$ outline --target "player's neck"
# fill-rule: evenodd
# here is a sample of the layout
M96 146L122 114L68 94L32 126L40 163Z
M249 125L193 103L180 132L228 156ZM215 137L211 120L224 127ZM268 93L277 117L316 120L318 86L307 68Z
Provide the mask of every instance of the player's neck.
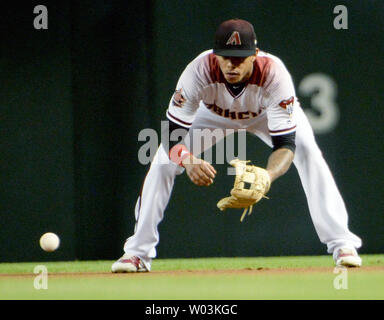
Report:
M232 84L227 82L227 86L228 90L230 90L234 96L238 96L243 90L246 85L247 85L247 81L242 82L232 83Z
M249 80L250 79L253 72L253 67L243 78L241 81L233 83L228 83L230 82L226 81L227 82L227 86L232 89L237 90L239 87L240 91L247 85L247 84Z
M233 83L228 83L230 82L226 81L228 90L235 96L238 96L244 89L252 75L254 70L253 65L252 66L241 80L241 81Z

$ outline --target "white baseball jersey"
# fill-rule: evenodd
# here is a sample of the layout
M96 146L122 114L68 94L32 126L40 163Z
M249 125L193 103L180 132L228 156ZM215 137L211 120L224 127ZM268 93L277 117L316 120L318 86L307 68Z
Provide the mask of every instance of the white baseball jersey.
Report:
M218 61L212 50L208 50L196 57L184 70L177 83L176 90L171 99L167 111L167 118L172 121L184 127L190 127L195 117L196 112L200 105L204 106L217 115L236 121L255 118L265 112L267 113L269 132L271 136L290 133L296 131L296 124L293 110L297 100L292 78L281 60L273 55L263 52L259 52L254 63L253 72L242 91L236 96L229 90L228 85L220 69Z

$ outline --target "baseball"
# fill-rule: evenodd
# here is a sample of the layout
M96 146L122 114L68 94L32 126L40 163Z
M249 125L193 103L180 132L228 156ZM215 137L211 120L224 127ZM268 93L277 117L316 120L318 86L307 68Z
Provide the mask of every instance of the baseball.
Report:
M55 251L59 246L60 245L60 241L59 237L55 234L50 232L43 234L40 239L40 245L43 250L49 252Z

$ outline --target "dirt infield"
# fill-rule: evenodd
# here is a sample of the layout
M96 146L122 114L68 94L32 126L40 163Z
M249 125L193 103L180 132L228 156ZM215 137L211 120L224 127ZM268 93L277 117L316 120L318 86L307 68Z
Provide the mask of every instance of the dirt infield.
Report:
M210 275L260 275L265 274L265 275L290 274L327 273L333 273L336 267L322 267L300 268L264 268L260 267L255 269L250 268L240 269L207 270L188 270L166 271L157 271L134 273L119 273L115 274L110 272L77 272L49 273L49 277L96 277L138 277L143 276L147 277L176 276L190 276L199 275L203 276ZM366 266L368 267L354 268L348 268L348 272L358 273L371 272L384 272L384 266ZM33 273L22 273L8 274L0 273L0 278L4 279L7 278L29 278L37 276Z

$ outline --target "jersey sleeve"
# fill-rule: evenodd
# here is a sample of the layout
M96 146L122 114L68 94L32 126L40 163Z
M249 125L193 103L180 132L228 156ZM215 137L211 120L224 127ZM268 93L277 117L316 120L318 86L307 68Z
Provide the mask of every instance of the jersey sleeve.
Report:
M265 85L266 97L264 103L266 107L268 120L268 127L270 135L273 136L288 134L296 131L295 110L298 104L294 86L291 76L285 66L281 61L276 61L271 67L268 78Z
M192 125L197 110L199 106L199 103L202 98L202 90L203 84L201 72L202 67L201 65L201 58L197 58L189 64L182 73L177 83L176 89L171 98L169 104L166 114L167 118L178 125L188 128Z

